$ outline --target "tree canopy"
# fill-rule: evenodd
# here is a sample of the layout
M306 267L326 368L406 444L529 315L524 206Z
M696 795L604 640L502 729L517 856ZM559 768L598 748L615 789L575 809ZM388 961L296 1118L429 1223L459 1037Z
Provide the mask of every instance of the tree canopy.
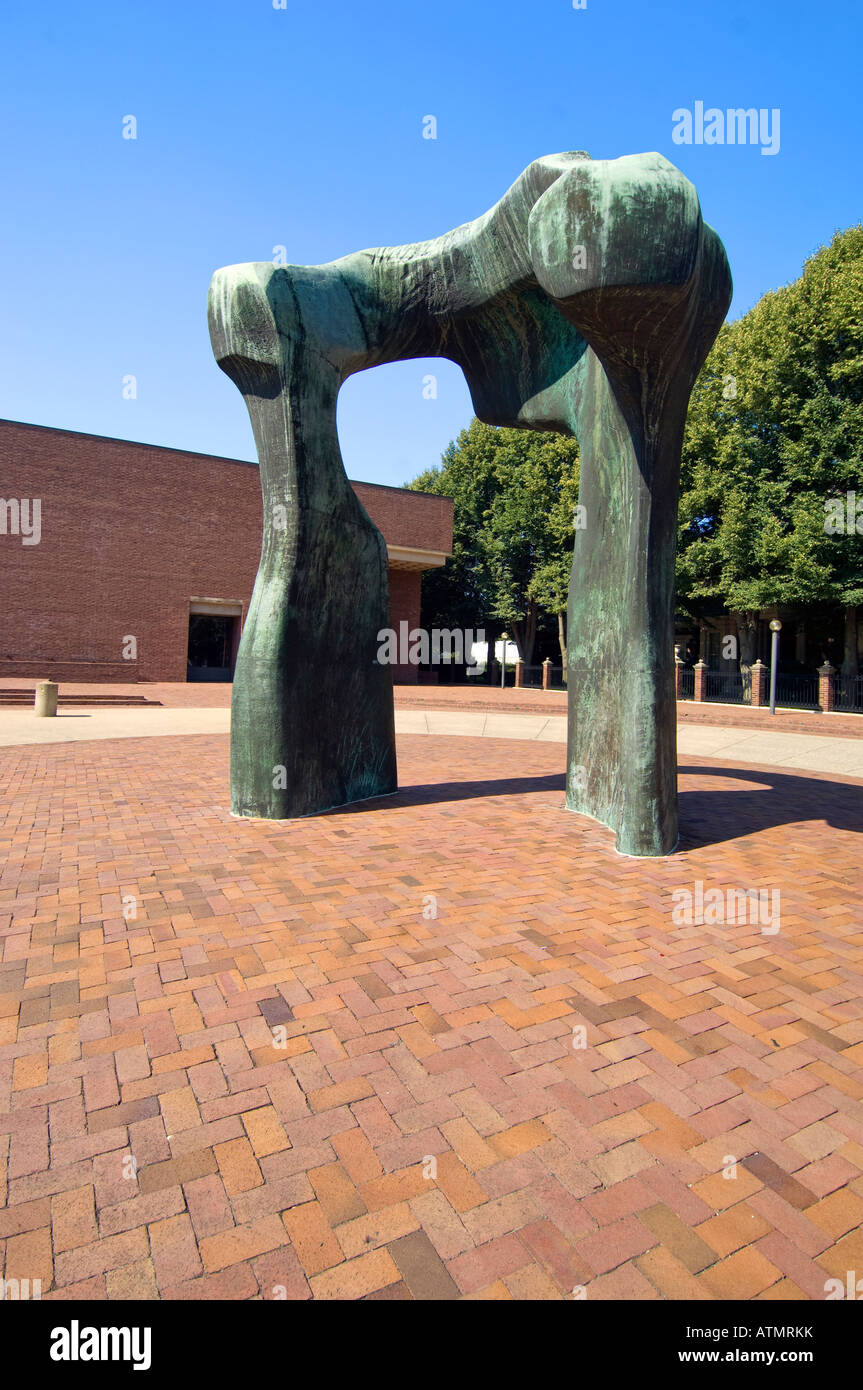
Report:
M525 663L533 660L538 622L543 615L565 614L578 492L578 447L575 440L558 434L492 427L475 419L445 451L440 465L428 470L407 486L454 498L453 557L444 568L424 575L423 601L425 620L430 626L485 626L490 641L498 635L494 627L505 626Z
M863 603L863 545L859 534L825 530L826 504L855 490L863 494L863 226L839 233L806 262L800 279L782 289L767 293L747 315L722 329L695 386L687 419L682 460L677 583L679 606L696 617L710 599L746 621L747 616L772 605L838 604L848 608Z

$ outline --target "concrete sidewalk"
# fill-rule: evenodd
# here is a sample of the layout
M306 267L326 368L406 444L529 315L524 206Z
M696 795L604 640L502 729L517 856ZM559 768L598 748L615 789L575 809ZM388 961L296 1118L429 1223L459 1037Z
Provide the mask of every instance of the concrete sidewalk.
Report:
M678 725L678 752L683 755L789 767L847 776L863 776L863 741L820 736L702 725ZM396 729L401 733L533 740L566 743L566 717L556 716L396 709Z
M6 746L116 739L227 733L230 727L230 711L226 708L104 708L61 710L55 718L37 718L30 710L0 709L0 746ZM804 734L686 724L678 726L678 749L681 755L769 766L787 767L849 777L863 777L863 741ZM395 709L396 731L401 734L506 739L559 743L566 742L566 720L564 716L520 713L487 713L483 711L402 709Z
M61 707L55 717L37 717L30 709L0 708L0 746L23 745L162 736L229 732L230 726L230 710L226 708L94 707L89 709Z

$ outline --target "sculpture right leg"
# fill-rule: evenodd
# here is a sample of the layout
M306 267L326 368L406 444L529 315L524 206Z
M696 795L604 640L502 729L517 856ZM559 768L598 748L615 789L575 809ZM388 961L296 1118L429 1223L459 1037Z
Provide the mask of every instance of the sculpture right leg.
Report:
M680 455L690 389L729 306L731 283L724 251L714 232L703 223L695 189L665 158L652 154L572 166L536 203L530 218L532 259L540 283L590 346L574 375L571 426L581 445L580 501L586 511L586 526L576 531L568 613L568 807L595 817L615 830L620 852L636 856L668 855L677 844L676 713L673 678L674 578Z

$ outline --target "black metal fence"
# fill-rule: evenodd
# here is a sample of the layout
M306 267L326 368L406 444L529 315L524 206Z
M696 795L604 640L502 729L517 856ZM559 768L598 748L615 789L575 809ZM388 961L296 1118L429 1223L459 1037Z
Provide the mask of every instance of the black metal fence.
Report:
M521 669L521 679L523 688L541 689L543 682L543 664L534 664L530 665L524 664ZM550 669L550 689L565 690L563 682L563 669L561 665L556 666L552 665Z
M779 708L820 709L818 673L790 674L777 673L776 703ZM707 669L704 674L704 700L708 702L742 705L747 702L741 672L726 672ZM863 713L863 676L847 678L837 675L833 677L835 710ZM695 670L691 667L683 667L679 672L679 698L688 701L695 700ZM522 666L522 683L525 688L542 689L543 664ZM565 690L562 665L551 667L551 689ZM453 669L440 677L441 683L465 680L462 669ZM514 686L515 667L508 663L505 685ZM769 674L765 690L765 700L769 699ZM478 678L484 683L488 678L484 673Z
M788 674L778 673L776 685L776 705L785 708L820 709L818 673L800 674ZM749 704L750 697L744 686L741 672L727 672L707 669L704 673L703 697L706 702L733 704ZM863 710L863 677L844 679L837 676L835 680L835 709L849 711ZM680 699L695 700L695 670L685 666L679 673ZM764 693L766 702L769 696L769 676Z
M742 704L744 700L743 679L739 672L723 672L707 670L705 674L705 699L714 702Z
M693 669L684 667L679 671L680 679L680 698L684 700L694 700L694 688L695 674Z
M848 712L863 712L863 676L851 677L844 677L838 674L834 678L834 700L836 710Z
M817 674L801 674L784 675L778 672L776 682L776 705L788 708L796 708L815 709L819 708L819 679Z

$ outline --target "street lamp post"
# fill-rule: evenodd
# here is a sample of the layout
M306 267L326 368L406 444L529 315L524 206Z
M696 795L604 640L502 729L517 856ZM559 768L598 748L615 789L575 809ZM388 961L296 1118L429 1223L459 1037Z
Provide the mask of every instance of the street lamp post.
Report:
M502 647L501 670L501 689L505 688L506 666L506 647L508 639L506 632L501 634Z
M770 714L775 716L776 694L776 685L779 645L779 634L783 625L779 619L774 619L769 623L772 636L771 647L770 692Z

